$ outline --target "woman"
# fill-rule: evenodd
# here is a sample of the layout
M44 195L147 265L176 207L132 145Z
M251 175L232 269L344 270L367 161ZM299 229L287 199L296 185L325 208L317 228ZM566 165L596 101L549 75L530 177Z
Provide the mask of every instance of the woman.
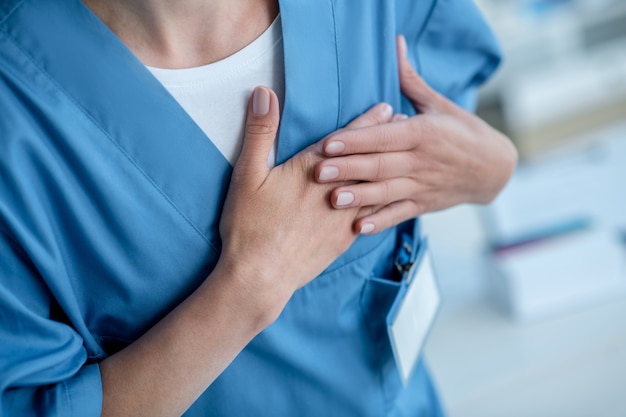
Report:
M463 202L486 202L493 198L511 174L517 156L506 139L426 85L411 68L402 39L396 64L395 34L405 34L410 56L429 83L460 105L471 106L473 88L492 72L498 61L496 45L473 5L467 0L280 2L282 45L285 89L281 116L278 97L269 88L256 88L248 106L241 152L231 168L226 151L196 123L156 78L160 70L199 67L237 55L275 23L279 4L263 0L152 0L67 1L7 0L0 3L0 253L0 415L90 416L259 415L442 415L424 365L418 364L406 388L401 387L383 322L399 286L391 278L401 230L407 229L419 243L418 222L398 224L423 213ZM420 116L393 116L387 102L401 113ZM225 97L206 97L220 105ZM401 102L400 87L408 99Z

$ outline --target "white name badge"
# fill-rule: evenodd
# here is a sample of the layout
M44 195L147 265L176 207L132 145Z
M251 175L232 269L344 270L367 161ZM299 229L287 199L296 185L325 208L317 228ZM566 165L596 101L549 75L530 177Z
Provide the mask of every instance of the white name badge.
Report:
M417 257L413 264L402 280L402 286L398 293L390 311L387 316L387 324L388 332L397 367L402 381L405 386L408 382L417 362L434 321L440 305L440 296L428 247L428 243L426 239L421 242Z

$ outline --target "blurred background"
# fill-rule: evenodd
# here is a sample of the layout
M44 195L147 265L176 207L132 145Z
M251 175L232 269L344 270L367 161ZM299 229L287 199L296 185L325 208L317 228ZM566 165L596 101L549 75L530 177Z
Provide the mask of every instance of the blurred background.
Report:
M520 165L511 182L493 204L485 207L464 206L424 216L424 229L430 241L444 303L426 346L426 356L449 417L626 417L626 0L477 0L499 37L505 53L505 63L495 78L483 88L478 113L513 139L521 155Z

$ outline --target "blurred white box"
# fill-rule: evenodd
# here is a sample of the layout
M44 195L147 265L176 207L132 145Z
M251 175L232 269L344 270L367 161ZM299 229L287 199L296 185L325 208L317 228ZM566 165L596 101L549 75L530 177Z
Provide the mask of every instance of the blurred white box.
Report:
M498 298L507 308L514 318L522 321L538 319L586 306L619 294L623 294L626 290L625 253L618 235L600 229L588 229L559 236L502 251L493 257L495 270L493 281L493 288Z
M493 254L490 258L494 273L490 282L498 300L507 307L514 317L521 320L534 319L595 303L602 299L624 293L626 285L626 272L624 266L626 252L622 237L626 228L626 204L623 184L626 149L622 146L623 141L619 140L615 142L597 143L590 148L582 148L521 167L499 197L483 211L487 235Z

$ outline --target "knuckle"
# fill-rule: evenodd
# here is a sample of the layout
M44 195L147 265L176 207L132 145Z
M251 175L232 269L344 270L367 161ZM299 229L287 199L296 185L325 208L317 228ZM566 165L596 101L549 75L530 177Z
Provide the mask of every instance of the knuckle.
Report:
M311 153L306 153L301 155L301 157L295 158L295 167L297 175L301 175L304 173L306 177L314 177L315 173L315 168L319 160Z
M276 129L273 123L268 119L254 119L247 122L245 131L246 135L255 136L265 136L274 134Z
M357 180L359 175L359 170L357 166L353 163L346 161L344 165L339 169L340 173L340 179L343 181Z
M351 190L352 193L354 197L353 206L358 207L362 206L365 200L363 194L357 189L355 190Z
M386 170L386 166L385 159L382 155L379 155L377 159L376 169L375 174L375 179L380 179L384 178Z
M387 205L391 203L391 193L390 186L388 182L383 182L382 185L383 189L381 195L382 193L383 204Z
M298 162L304 167L306 167L306 169L313 168L320 162L321 162L321 158L317 156L314 152L303 152L298 155Z
M384 153L389 151L393 138L393 136L389 129L382 128L378 129L374 137L374 147L377 153L378 152Z

